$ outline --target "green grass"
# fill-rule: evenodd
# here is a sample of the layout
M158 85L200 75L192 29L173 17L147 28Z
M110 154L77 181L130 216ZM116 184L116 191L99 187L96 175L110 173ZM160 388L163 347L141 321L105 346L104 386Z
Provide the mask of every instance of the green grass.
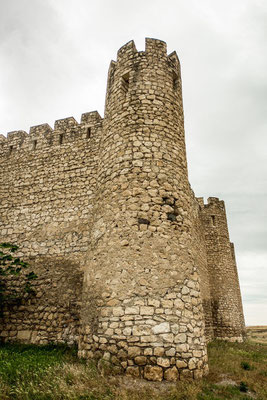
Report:
M209 357L210 373L205 379L197 381L180 381L174 384L170 383L155 383L132 379L116 375L99 373L94 363L86 363L77 358L76 349L63 346L51 346L15 345L8 344L0 346L0 400L58 400L62 399L77 400L211 400L245 400L252 399L267 400L267 345L249 342L242 344L215 341L209 345Z

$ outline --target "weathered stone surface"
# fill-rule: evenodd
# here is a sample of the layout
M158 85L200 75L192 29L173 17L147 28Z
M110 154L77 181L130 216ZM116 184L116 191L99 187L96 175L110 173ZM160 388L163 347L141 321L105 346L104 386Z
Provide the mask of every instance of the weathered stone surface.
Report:
M188 368L191 370L196 368L197 360L195 358L191 358L193 359L190 359L188 364Z
M187 337L185 333L181 333L181 334L176 335L174 339L174 342L177 343L185 343L187 339Z
M187 352L188 348L189 350L189 345L187 344L180 344L176 346L176 351L181 353L186 352Z
M171 357L175 356L176 352L175 348L170 348L169 350L165 350L167 351L165 352L166 356Z
M148 365L144 367L144 378L150 381L162 381L163 377L163 371L161 367Z
M23 340L27 341L30 340L31 336L31 331L27 330L21 330L23 331L18 331L17 336L17 337L19 340Z
M177 381L179 377L178 371L176 367L171 367L173 368L168 368L164 373L164 378L168 381Z
M142 366L142 365L146 365L147 361L147 357L143 356L138 356L137 358L136 356L134 360L136 364Z
M187 363L185 361L181 360L177 360L176 363L176 365L178 369L185 368L187 367Z
M157 360L157 364L160 366L165 367L169 367L170 365L170 359L168 358L159 357Z
M155 347L154 350L154 355L157 356L163 356L165 353L165 349L162 347Z
M129 314L138 315L139 313L139 307L126 307L125 309L125 313L126 315Z
M140 336L146 335L150 335L151 333L151 328L149 326L145 325L137 325L133 327L133 335Z
M140 375L139 367L135 366L130 366L126 368L126 375L127 375L138 378Z
M131 358L136 357L136 356L140 355L141 351L142 350L138 347L129 347L128 350L128 356Z
M124 315L124 311L122 307L114 307L113 310L113 315L116 316L120 316Z
M146 306L148 307L142 306L144 307L140 307L140 315L153 315L154 313L154 307L150 307Z
M166 333L170 332L170 324L168 322L164 322L154 326L152 329L153 333L156 334L162 333Z

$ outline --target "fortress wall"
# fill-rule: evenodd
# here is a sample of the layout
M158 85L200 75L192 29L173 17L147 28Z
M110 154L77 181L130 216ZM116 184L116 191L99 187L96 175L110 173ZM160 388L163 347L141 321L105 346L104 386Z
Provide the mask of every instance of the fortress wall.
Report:
M205 235L211 294L211 302L214 336L218 338L233 341L242 341L244 336L245 329L241 297L235 259L233 245L230 243L224 202L214 197L210 197L207 204L203 205L201 212L202 221L205 231Z
M205 230L202 224L201 217L201 210L204 205L203 198L195 198L194 194L192 191L193 201L193 221L194 233L193 237L195 238L194 245L192 248L195 254L195 258L200 277L200 288L203 308L204 312L205 320L205 336L208 342L210 340L214 337L213 328L213 323L211 305L211 296L209 272L207 260L206 244L205 239Z
M102 121L97 112L82 115L82 123L78 124L73 118L56 121L54 131L46 124L31 128L29 135L23 132L9 133L7 139L2 138L1 152L0 191L1 200L0 217L0 241L19 244L21 256L29 261L32 269L37 273L38 279L34 283L37 295L30 300L5 311L4 318L1 322L2 336L7 340L21 340L42 343L49 341L63 341L69 343L77 341L82 288L82 277L81 264L90 243L89 228L96 182L95 173L98 162L98 150L102 129Z
M179 63L176 53L167 56L166 43L147 38L145 52L138 52L132 41L119 50L117 62L112 62L110 67L103 134L100 146L97 195L93 213L94 217L90 255L85 271L82 316L81 320L83 332L79 346L79 355L85 357L97 357L104 362L109 361L122 368L129 374L155 380L176 379L180 375L199 377L207 370L206 345L204 335L204 319L197 267L193 250L193 221L191 217L192 198L188 180L184 138L183 111Z
M244 320L233 246L229 239L224 203L216 198L210 198L206 205L202 198L196 198L189 184L186 156L180 63L176 53L167 54L166 43L155 39L146 39L145 51L138 52L133 41L126 44L118 52L116 61L112 61L109 68L104 121L96 111L83 114L79 123L72 117L56 121L53 129L47 124L31 127L29 134L23 131L10 132L7 138L0 134L0 242L11 242L20 246L19 255L29 262L38 277L34 284L36 296L23 298L21 302L5 309L0 321L2 339L43 344L50 342L79 343L79 356L98 359L100 364L110 362L130 375L151 380L174 380L185 377L199 378L208 371L206 343L214 337L229 340L243 340Z

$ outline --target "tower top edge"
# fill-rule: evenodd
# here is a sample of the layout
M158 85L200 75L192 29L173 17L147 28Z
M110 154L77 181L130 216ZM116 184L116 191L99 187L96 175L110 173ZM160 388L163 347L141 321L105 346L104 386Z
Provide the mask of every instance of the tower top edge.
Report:
M117 61L128 58L132 58L138 54L155 55L167 57L173 60L176 59L179 63L179 60L176 52L174 51L168 55L167 52L167 43L162 40L154 38L146 37L145 40L145 51L138 51L135 44L134 40L129 41L119 48L117 55Z

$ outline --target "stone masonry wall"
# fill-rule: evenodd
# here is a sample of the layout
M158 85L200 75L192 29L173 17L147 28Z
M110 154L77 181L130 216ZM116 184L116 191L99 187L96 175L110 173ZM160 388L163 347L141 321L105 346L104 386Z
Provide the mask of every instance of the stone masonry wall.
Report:
M167 56L166 43L147 38L145 52L137 52L132 41L119 50L117 61L110 65L105 117L100 147L98 183L91 236L90 259L85 270L83 306L81 320L83 332L79 346L81 357L97 357L116 364L124 369L129 374L155 380L167 379L174 380L183 375L201 377L207 370L207 354L204 333L204 318L194 246L192 213L193 201L188 181L184 137L182 95L179 62L175 53Z
M110 62L104 120L96 112L84 113L79 124L73 117L56 121L54 129L46 124L32 127L29 134L23 131L10 132L6 138L0 134L0 242L10 242L20 245L19 253L39 276L34 283L36 295L4 309L4 313L0 320L0 338L5 341L20 341L40 344L52 342L79 343L79 357L97 358L100 364L110 362L128 374L152 380L175 380L184 376L198 378L208 372L206 342L214 337L230 340L243 340L244 320L233 246L229 240L224 204L216 198L210 198L206 206L202 198L196 198L188 182L180 66L176 53L167 54L166 43L155 39L146 39L145 51L137 52L133 40L118 50L117 61Z
M192 191L193 203L194 204L193 211L193 232L194 244L193 249L195 253L196 264L199 272L200 278L200 287L202 302L203 309L205 318L205 336L207 340L212 340L214 336L212 313L211 301L210 280L210 276L208 264L207 260L206 247L205 232L205 228L202 223L200 216L203 199L195 198L194 194Z
M7 339L32 341L36 343L44 343L48 341L64 341L68 343L77 342L80 316L79 312L81 303L82 279L81 262L90 242L89 227L96 181L95 172L98 160L98 150L102 127L102 121L97 112L82 114L80 125L72 118L56 121L54 131L46 124L31 128L29 135L22 131L9 133L7 138L2 137L0 148L1 173L0 178L0 196L1 200L0 217L0 242L17 243L20 247L20 255L30 263L31 267L38 275L38 279L35 283L37 296L5 313L1 323L2 332L1 336Z
M206 249L210 283L212 320L214 335L217 338L234 341L243 341L244 333L245 328L241 297L237 272L235 260L233 244L230 243L226 217L224 202L214 197L210 197L207 204L203 204L201 210L201 217L205 232Z

